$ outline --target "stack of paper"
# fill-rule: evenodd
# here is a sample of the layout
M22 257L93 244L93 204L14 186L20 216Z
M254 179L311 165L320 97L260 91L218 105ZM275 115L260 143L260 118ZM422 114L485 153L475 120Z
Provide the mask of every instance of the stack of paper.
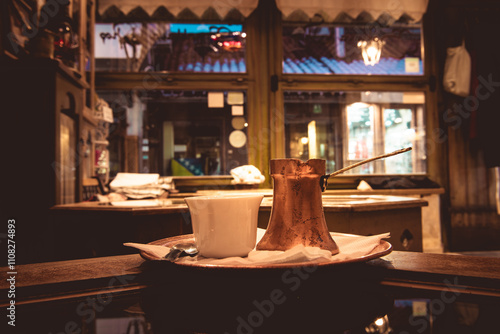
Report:
M110 184L110 189L114 192L122 194L129 198L136 199L151 198L155 198L161 195L171 187L167 184L160 183L160 174L138 173L118 173Z

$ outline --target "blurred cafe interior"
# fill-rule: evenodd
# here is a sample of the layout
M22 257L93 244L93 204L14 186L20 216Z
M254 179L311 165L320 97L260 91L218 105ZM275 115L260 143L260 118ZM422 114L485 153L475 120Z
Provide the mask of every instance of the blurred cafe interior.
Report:
M500 283L500 55L498 45L500 0L361 0L357 1L251 0L3 0L0 5L0 67L4 178L3 225L0 235L2 253L1 307L12 305L6 295L15 287L19 327L57 333L292 333L485 333L499 327ZM270 162L276 159L323 160L327 175L368 159L407 148L412 151L365 163L329 178L320 198L327 232L367 237L389 232L390 249L378 256L356 258L355 264L326 265L296 277L297 291L285 290L287 269L299 267L201 268L153 262L135 248L123 246L128 242L146 244L194 233L186 197L252 193L263 195L258 216L258 228L265 232L277 203ZM5 279L17 274L15 285ZM46 317L56 310L60 318ZM268 294L279 290L290 294Z

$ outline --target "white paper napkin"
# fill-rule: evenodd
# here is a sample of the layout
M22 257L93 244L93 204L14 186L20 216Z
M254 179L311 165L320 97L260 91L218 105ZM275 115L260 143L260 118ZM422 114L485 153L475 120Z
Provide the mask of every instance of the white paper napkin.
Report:
M265 182L265 177L261 173L259 169L252 165L244 165L231 169L230 173L233 177L232 184L259 184Z
M313 263L330 262L337 262L360 258L369 254L379 245L381 240L386 238L390 238L390 233L368 236L362 236L332 232L331 234L339 249L339 253L335 255L331 255L330 251L321 249L317 247L307 247L300 245L286 251L265 251L255 250L251 251L247 257L232 257L220 259L206 258L200 256L180 258L177 262L185 263L190 262L195 262L199 264L224 265L257 265L287 263L296 263L309 262ZM133 247L143 251L155 257L160 258L164 257L170 250L168 247L135 243L124 243L125 246ZM257 234L257 244L266 231L259 228Z
M127 188L132 187L141 187L153 184L157 184L159 179L160 174L152 173L153 174L145 173L117 173L116 177L110 182L110 188L113 189L125 187Z

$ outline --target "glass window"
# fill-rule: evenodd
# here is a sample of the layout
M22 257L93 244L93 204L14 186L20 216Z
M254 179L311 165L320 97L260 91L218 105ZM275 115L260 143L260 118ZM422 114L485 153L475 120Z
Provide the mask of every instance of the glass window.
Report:
M415 125L413 114L415 113L409 108L400 108L394 109L388 108L383 110L384 130L385 134L384 139L384 152L392 152L401 148L402 147L408 147L412 146L416 131L411 127ZM403 154L384 160L385 172L389 174L404 174L413 172L413 167L411 159L411 155Z
M346 106L347 130L347 145L348 149L346 163L349 165L369 158L374 156L374 130L375 116L374 107L375 106L360 102L356 102ZM373 173L373 165L365 165L359 167L360 173Z
M313 158L325 159L327 163L327 172L331 173L344 167L374 156L392 152L405 147L413 147L411 152L363 165L346 172L352 174L417 174L426 172L424 139L425 141L424 114L424 93L420 92L326 91L284 91L284 97L286 152L287 157L305 160Z
M206 73L246 73L245 53L246 47L246 34L243 30L243 26L235 24L201 24L157 23L142 22L144 23L123 23L119 24L99 23L95 24L95 63L96 71L134 72L155 71Z
M98 96L107 102L113 110L114 121L109 128L110 176L114 177L119 172L158 173L163 176L229 175L231 169L238 166L248 164L247 137L246 92L240 91L146 90L148 91L97 91Z
M378 25L338 25L285 23L283 27L283 74L328 74L351 75L423 75L422 29L420 24L402 24L385 27Z

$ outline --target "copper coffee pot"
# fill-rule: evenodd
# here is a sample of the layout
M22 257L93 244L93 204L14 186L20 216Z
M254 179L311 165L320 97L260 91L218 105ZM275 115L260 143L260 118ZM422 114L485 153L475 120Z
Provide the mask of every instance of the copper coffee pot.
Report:
M322 203L322 193L326 188L328 178L363 164L379 159L409 151L411 147L365 160L341 169L333 173L325 175L326 171L326 161L321 159L311 159L305 162L297 159L274 159L270 161L270 173L273 179L273 200L270 220L266 232L256 247L257 250L287 250L301 244L305 246L317 247L331 251L332 255L339 253L339 249L329 232L326 223Z
M270 163L270 171L274 182L273 187L273 200L270 220L265 234L256 247L257 250L286 250L300 244L330 250L334 255L340 251L328 231L323 211L320 181L326 170L326 160L312 159L306 162L296 159L272 159Z

